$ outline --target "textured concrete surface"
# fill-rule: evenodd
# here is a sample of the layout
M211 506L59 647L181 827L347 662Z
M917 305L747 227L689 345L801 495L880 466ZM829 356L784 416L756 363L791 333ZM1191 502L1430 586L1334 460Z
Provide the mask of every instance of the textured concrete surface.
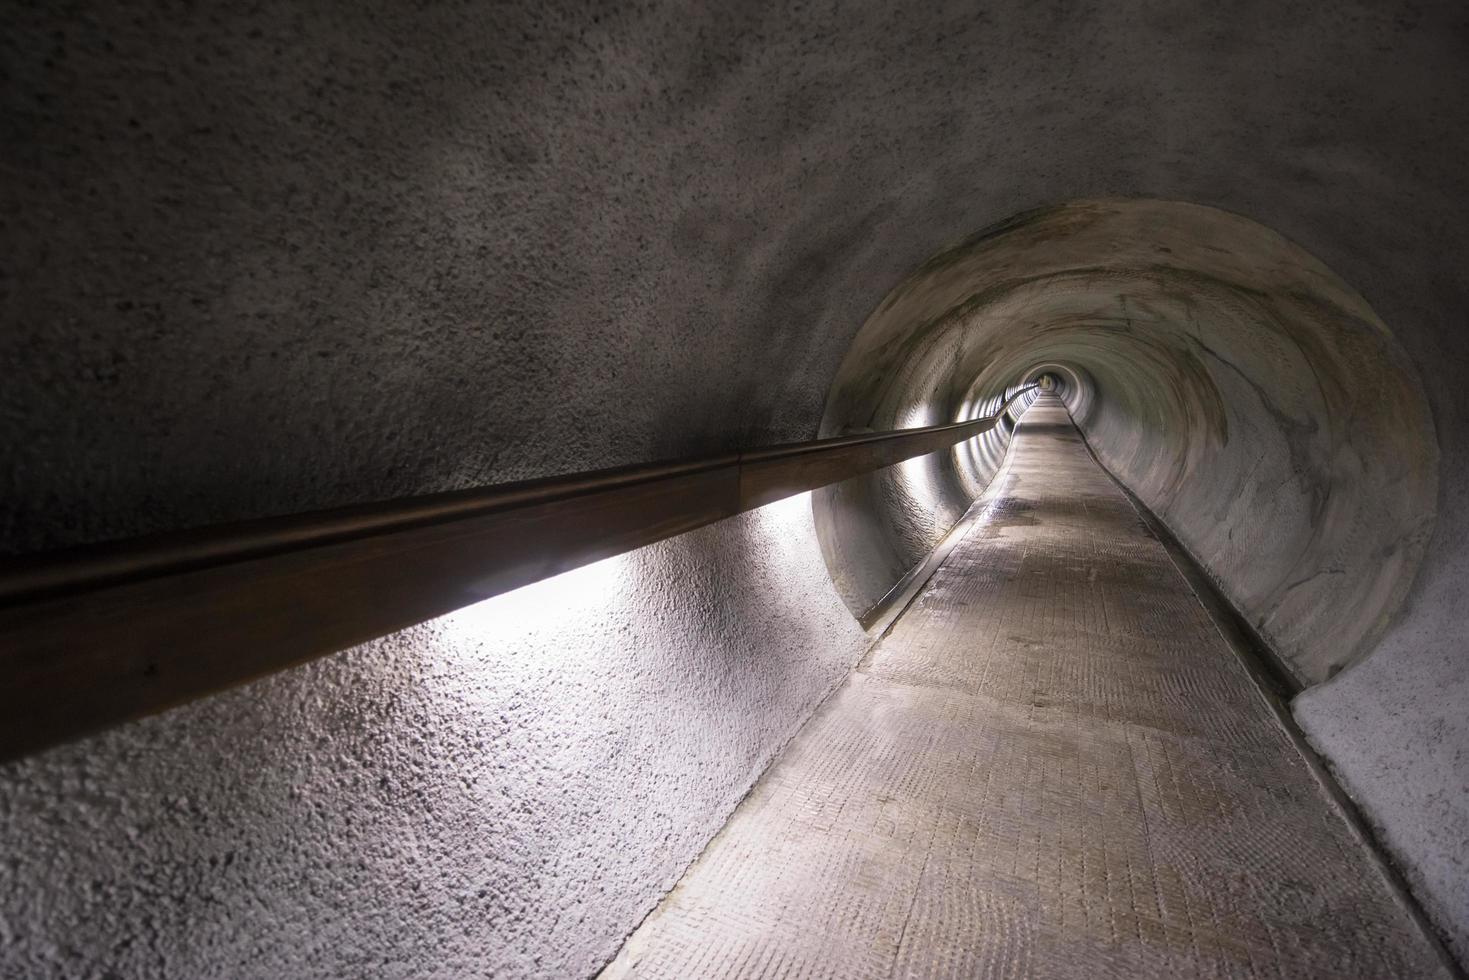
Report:
M1446 636L1425 630L1432 614L1415 616L1362 665L1300 695L1293 704L1295 717L1318 752L1327 758L1336 777L1367 812L1377 834L1399 858L1414 893L1423 896L1462 962L1469 962L1469 717L1469 675L1465 668L1465 629ZM1469 566L1458 579L1435 578L1420 601L1433 610L1466 609Z
M949 245L1032 207L1115 195L1195 201L1268 224L1348 282L1392 330L1423 383L1440 452L1437 523L1414 587L1373 654L1303 698L1298 713L1469 954L1463 890L1469 858L1464 622L1469 543L1469 294L1468 35L1462 3L994 3L800 5L560 2L423 8L369 1L349 6L3 1L0 65L0 553L17 553L161 529L815 435L828 388L859 327L893 286ZM160 745L206 738L187 711L158 727ZM952 407L914 403L914 419ZM883 519L907 527L909 509Z
M896 583L929 555L999 471L1005 459L1014 422L1032 401L1034 393L1022 393L1005 411L1001 424L945 453L928 454L873 473L817 489L813 494L818 538L837 590L854 614L861 617L887 596ZM840 434L938 424L995 415L1017 386L1010 386L995 395L972 400L951 413L920 403L880 426L841 426Z
M23 980L45 977L209 978L568 977L595 973L692 860L795 728L851 667L867 643L830 586L815 543L807 495L470 607L455 615L185 708L0 769L0 978Z
M1023 977L1429 977L1448 975L1269 709L1158 541L1088 454L1059 399L1047 396L1028 412L1015 438L1015 457L986 503L988 512L889 635L801 732L670 896L630 940L603 977Z
M1017 217L935 256L895 287L864 325L834 382L822 431L829 434L896 423L922 405L932 417L958 418L1014 380L1052 374L1102 460L1163 519L1303 683L1317 683L1366 660L1381 641L1392 656L1360 681L1331 685L1303 700L1299 720L1373 821L1462 955L1469 950L1469 715L1461 709L1469 673L1463 657L1461 604L1466 558L1456 554L1464 491L1445 437L1457 424L1435 415L1427 402L1443 389L1434 373L1416 370L1391 331L1352 289L1309 254L1264 227L1216 210L1162 202L1098 201L1045 209ZM932 462L920 482L900 468L867 479L868 497L817 495L817 523L825 556L849 606L858 607L927 542L929 508L952 514L970 501L976 466L956 456Z
M0 543L13 552L150 530L813 435L833 373L859 324L896 282L941 247L1028 207L1116 193L1199 201L1268 221L1362 290L1386 321L1422 336L1409 350L1426 366L1460 365L1464 220L1463 21L1459 4L1259 4L1245 12L1195 5L871 4L844 9L746 4L556 2L426 10L370 1L347 8L228 4L163 10L120 2L6 3L3 40L4 298Z
M1168 525L1303 681L1321 681L1370 652L1407 595L1432 530L1437 500L1438 454L1430 414L1416 374L1386 327L1354 292L1309 255L1262 226L1216 210L1161 201L1080 202L1023 216L933 258L889 294L855 339L832 390L822 431L833 434L899 423L917 404L943 420L966 417L1019 378L1052 370L1063 382L1061 393L1104 462ZM909 565L933 545L929 501L961 514L973 496L961 479L974 470L956 455L947 459L949 475L893 469L868 478L868 483L907 485L911 490L876 493L866 507L847 507L843 523L827 529L818 495L818 523L839 588L852 566L883 569L888 554Z

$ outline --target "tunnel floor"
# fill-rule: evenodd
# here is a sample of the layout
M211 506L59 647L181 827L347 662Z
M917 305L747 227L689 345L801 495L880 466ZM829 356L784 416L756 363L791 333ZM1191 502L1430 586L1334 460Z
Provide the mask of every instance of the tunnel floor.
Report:
M1087 451L1059 399L1045 395L1024 415L1007 466L980 506L987 510L882 642L810 720L676 887L633 935L603 977L1272 977L1421 977L1445 975L1440 961L1156 538Z

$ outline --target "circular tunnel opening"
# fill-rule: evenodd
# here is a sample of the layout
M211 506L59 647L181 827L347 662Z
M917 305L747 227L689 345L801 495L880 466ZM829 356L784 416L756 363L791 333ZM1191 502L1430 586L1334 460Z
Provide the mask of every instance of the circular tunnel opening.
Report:
M1433 527L1439 450L1420 381L1389 330L1360 295L1304 250L1257 222L1217 209L1175 201L1077 201L1021 214L935 255L889 292L858 333L829 391L821 429L823 437L958 421L993 414L1007 396L1032 383L1059 396L1099 460L1163 521L1303 684L1323 680L1368 655L1404 601ZM837 589L856 615L867 611L937 544L1000 470L1014 427L1033 395L1013 403L1002 423L973 441L819 491L813 500L822 550Z

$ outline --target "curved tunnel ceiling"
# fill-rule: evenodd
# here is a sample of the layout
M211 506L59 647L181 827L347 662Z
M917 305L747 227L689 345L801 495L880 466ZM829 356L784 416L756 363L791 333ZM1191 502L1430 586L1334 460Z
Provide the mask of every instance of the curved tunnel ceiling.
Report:
M887 295L859 332L830 390L821 430L822 436L950 421L983 414L1017 386L1049 374L1100 460L1163 520L1306 684L1320 682L1370 652L1406 595L1435 522L1439 458L1431 417L1416 373L1387 328L1358 294L1311 255L1262 225L1220 210L1172 201L1080 201L1019 215L931 258ZM867 608L944 533L998 467L1007 427L989 441L912 466L903 466L818 494L816 506L824 553L843 597L856 610Z

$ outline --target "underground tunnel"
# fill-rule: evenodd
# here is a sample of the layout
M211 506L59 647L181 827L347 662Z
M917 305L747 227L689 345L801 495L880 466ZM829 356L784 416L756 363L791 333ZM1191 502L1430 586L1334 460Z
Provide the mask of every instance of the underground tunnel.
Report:
M1469 691L1462 584L1468 568L1465 113L1467 27L1455 5L1098 6L728 5L410 7L374 2L351 8L6 4L0 356L0 653L9 675L0 723L0 977L75 977L1462 976L1469 951Z

